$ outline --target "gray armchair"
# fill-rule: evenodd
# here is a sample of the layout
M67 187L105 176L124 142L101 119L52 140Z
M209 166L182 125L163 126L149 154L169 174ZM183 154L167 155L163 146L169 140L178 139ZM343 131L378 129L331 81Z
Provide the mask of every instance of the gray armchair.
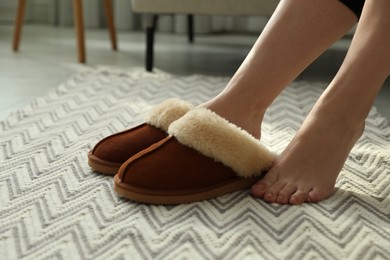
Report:
M274 11L280 0L132 0L132 5L133 11L144 15L147 22L146 35L146 50L145 65L147 71L152 71L153 67L153 55L154 37L158 16L165 14L188 14L188 23L189 41L193 40L193 20L192 14L209 15L218 15L241 16L261 16L270 17Z

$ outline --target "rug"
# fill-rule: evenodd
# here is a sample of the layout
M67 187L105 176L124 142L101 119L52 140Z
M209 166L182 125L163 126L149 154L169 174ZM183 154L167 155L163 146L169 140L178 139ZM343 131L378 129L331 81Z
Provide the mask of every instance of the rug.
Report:
M204 202L175 206L154 206L135 203L118 197L114 191L112 178L92 171L87 164L87 153L101 138L141 123L145 112L168 97L178 97L199 104L216 95L229 79L203 76L174 76L160 72L151 74L139 69L125 71L98 69L78 74L43 97L35 100L0 123L0 259L230 259L390 259L390 125L373 107L367 120L366 131L350 155L337 181L337 191L333 196L319 203L296 206L270 204L250 196L247 189ZM263 143L278 154L286 147L325 86L321 83L293 82L267 111L263 126Z

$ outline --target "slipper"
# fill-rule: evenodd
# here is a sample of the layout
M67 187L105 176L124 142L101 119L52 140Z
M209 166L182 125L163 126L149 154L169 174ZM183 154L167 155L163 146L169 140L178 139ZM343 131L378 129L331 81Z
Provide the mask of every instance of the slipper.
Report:
M88 154L88 164L95 171L107 174L114 175L117 173L121 165L128 159L137 153L168 136L167 132L169 125L193 108L193 105L184 101L176 99L169 99L154 107L147 116L146 122L133 128L111 135L98 142Z
M195 202L213 198L242 189L248 188L260 179L271 166L276 155L269 151L255 138L245 131L206 108L195 108L187 113L181 118L171 124L168 130L168 136L132 157L123 164L114 179L115 191L121 196L134 201L153 204L179 204Z

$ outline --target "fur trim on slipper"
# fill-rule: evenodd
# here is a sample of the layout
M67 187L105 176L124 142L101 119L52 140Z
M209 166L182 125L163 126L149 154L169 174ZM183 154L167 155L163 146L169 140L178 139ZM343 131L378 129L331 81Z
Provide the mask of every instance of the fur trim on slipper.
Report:
M149 113L146 118L146 122L151 125L160 129L167 131L170 124L181 117L194 107L193 105L185 101L174 98L166 100L160 104L154 107Z
M260 175L262 171L270 168L276 155L269 151L261 144L259 140L254 137L244 130L229 122L212 111L205 108L197 108L190 111L181 118L174 122L169 126L168 133L176 137L179 142L198 151L202 154L222 163L231 168L241 177L252 177Z

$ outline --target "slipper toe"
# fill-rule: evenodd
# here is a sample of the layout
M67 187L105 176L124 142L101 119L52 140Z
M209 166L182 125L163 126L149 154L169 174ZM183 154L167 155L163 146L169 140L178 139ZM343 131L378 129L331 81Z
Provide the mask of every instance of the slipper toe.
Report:
M227 179L237 177L234 171L221 163L216 162L194 150L186 146L180 144L173 136L165 138L159 146L143 152L142 158L131 161L124 166L122 178L125 183L131 183L135 186L156 191L159 190L172 191L181 190L190 190L215 185ZM153 178L150 177L150 172L153 172ZM175 174L171 173L175 170Z
M161 140L168 135L165 131L145 123L128 130L114 134L103 139L98 143L95 146L88 154L88 163L90 167L99 172L114 175L117 173L122 163L140 151Z
M184 101L176 99L169 99L154 107L149 113L146 118L146 122L133 128L111 135L103 139L95 145L93 149L88 154L88 163L90 167L99 172L114 175L117 173L121 165L128 159L134 155L166 137L169 125L193 108L193 105Z

